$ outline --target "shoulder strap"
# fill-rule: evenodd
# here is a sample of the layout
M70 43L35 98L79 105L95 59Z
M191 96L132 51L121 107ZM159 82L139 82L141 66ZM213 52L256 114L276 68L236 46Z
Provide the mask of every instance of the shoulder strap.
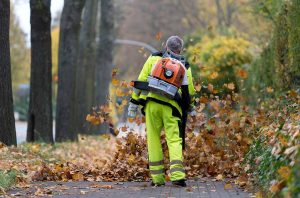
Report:
M185 68L188 70L190 66L190 65L188 61L186 61L185 64Z
M159 51L154 53L153 52L152 56L158 56L162 57L164 53L163 51Z
M165 52L166 51L160 51L153 53L152 56L158 56L163 57L163 56ZM187 61L186 61L184 66L186 66L184 67L188 70L190 66L189 62Z

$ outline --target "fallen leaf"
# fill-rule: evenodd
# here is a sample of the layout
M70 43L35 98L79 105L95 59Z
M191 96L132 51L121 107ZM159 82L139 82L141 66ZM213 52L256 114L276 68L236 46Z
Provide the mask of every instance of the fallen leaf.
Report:
M288 180L291 174L291 168L287 166L284 166L280 167L277 171L279 175L280 175L282 179Z
M267 93L273 93L274 91L275 90L271 87L267 87L266 89Z
M156 34L156 38L159 42L160 41L162 37L162 33L161 32L157 32Z
M189 187L185 189L187 192L193 192L193 188Z
M201 88L201 84L197 84L195 87L195 90L198 92L200 92L202 87Z
M224 185L224 189L227 190L234 188L233 187L231 183L227 183Z
M224 179L222 174L220 174L216 176L216 180L219 181Z
M72 179L76 181L84 181L84 177L82 173L76 173L72 175Z
M242 69L238 69L236 73L237 76L241 78L247 78L248 76L248 74L246 70Z
M112 72L112 78L115 78L117 76L117 72L118 70L117 69L113 69Z
M218 72L213 72L213 73L209 75L210 80L211 79L215 79L219 76Z
M208 84L207 88L212 94L214 90L214 86L212 84Z
M235 88L235 87L234 83L227 83L229 84L224 84L224 88L225 87L230 90L234 90Z
M129 127L125 125L121 127L121 131L124 132L126 132L127 131Z
M118 86L120 83L120 81L114 78L112 78L112 83L114 86Z

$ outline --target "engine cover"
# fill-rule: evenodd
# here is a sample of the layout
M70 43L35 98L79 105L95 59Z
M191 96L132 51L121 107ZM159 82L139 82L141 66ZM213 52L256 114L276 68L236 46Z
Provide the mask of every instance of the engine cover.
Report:
M168 98L173 99L175 96L178 90L179 89L175 86L162 80L155 78L151 76L148 77L148 82L149 90L153 92L167 97Z
M162 80L168 83L173 85L178 88L181 86L184 78L186 68L185 70L185 68L181 62L175 59L171 58L167 57L169 58L163 58L156 63L153 67L151 74L152 77Z

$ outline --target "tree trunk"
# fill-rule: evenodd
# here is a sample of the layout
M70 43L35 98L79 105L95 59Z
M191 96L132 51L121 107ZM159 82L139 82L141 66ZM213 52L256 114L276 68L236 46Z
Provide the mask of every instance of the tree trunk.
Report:
M14 114L13 107L12 87L11 72L10 54L9 33L10 9L10 0L1 0L0 3L0 141L7 145L11 145L16 144L16 135Z
M222 28L224 24L225 16L224 17L224 12L221 5L220 0L215 0L217 15L217 19L219 28Z
M97 17L99 4L99 0L90 0L86 1L84 10L82 26L80 34L78 60L76 82L76 104L75 108L76 124L76 132L79 133L86 134L89 129L88 124L85 120L86 116L89 112L94 103L95 81L96 51L96 47L95 43L96 39L96 31Z
M56 141L77 140L77 134L75 130L74 123L75 90L76 80L76 70L78 51L78 44L80 28L81 16L82 11L84 4L85 0L65 0L64 6L61 18L60 31L59 53L58 74L58 93L57 100L56 123Z
M237 3L231 0L226 0L226 25L227 27L231 27L232 23L233 13L234 15L235 9L235 3Z
M113 65L113 52L114 38L115 40L114 33L114 0L101 0L101 12L100 35L100 40L97 52L97 60L96 83L96 101L99 105L103 105L107 104L108 99L109 95L109 87L111 80L111 76ZM107 123L100 127L101 133L106 133L108 129Z
M27 141L31 142L36 141L40 141L53 143L53 131L52 124L53 120L52 113L52 67L51 44L51 12L50 10L51 0L30 0L30 6L31 14L30 18L31 28L31 66L30 89L30 97L28 117Z

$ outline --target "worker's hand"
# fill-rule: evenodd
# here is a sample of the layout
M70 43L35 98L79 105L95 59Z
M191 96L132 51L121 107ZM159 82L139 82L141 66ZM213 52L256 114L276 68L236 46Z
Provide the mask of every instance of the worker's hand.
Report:
M131 102L129 103L128 112L128 117L133 118L135 118L137 113L138 107L139 106Z

